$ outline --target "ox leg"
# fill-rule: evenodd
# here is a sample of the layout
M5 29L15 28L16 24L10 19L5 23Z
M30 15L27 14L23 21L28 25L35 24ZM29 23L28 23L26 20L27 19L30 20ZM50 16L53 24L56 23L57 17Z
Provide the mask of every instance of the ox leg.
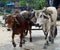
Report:
M46 23L44 26L43 24L43 28L42 26L45 37L45 39L47 39L47 35L48 35L47 30L46 26L47 28Z
M46 41L45 45L49 45L49 44L48 41L49 43L48 38L48 32L46 36Z
M49 42L48 42L48 33L47 32L45 32L46 34L45 35L46 35L46 39L45 40L46 40L46 43L44 44L44 47L42 48L47 49L47 47L49 45ZM46 34L47 34L47 35Z
M14 38L15 34L13 32L12 37L12 43L15 48L16 46L16 45L14 41Z
M25 44L25 37L26 35L24 31L23 36L23 44Z
M32 42L32 38L31 31L31 26L29 31L30 35L30 42Z
M47 34L45 30L44 35L45 35L45 39L47 39L48 32Z
M49 46L49 39L50 31L45 33L47 33L47 36L46 41L43 48L46 49L47 49L47 46Z
M19 47L22 47L22 42L23 34L21 32L20 38L20 42Z
M57 25L55 28L54 35L54 39L56 37L57 33Z
M51 43L54 43L54 36L55 30L55 26L53 26L52 35Z
M52 39L52 35L53 27L51 25L50 32L51 32L49 36L49 40L51 43Z

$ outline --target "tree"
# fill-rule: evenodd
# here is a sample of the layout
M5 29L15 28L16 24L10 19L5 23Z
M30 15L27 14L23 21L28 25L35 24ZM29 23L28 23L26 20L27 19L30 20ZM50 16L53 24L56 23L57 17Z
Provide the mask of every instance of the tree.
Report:
M46 0L20 0L19 4L21 5L19 6L26 6L26 3L28 3L30 7L37 9L41 9L45 6L46 6L47 3Z
M12 0L0 0L0 4L6 4L8 2Z
M45 6L46 6L47 3L46 0L19 0L19 4L18 2L19 6L26 6L26 3L28 3L29 7L31 7L37 9L41 9ZM0 0L0 4L3 3L1 4L6 4L8 2L15 1L13 0Z

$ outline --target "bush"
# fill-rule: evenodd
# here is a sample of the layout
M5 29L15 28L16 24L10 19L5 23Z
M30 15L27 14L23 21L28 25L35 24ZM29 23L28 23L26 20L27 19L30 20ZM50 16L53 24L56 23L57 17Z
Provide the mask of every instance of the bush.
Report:
M28 3L28 7L31 7L35 9L41 9L47 5L47 4L46 0L20 0L19 5L22 6L26 6L27 2Z

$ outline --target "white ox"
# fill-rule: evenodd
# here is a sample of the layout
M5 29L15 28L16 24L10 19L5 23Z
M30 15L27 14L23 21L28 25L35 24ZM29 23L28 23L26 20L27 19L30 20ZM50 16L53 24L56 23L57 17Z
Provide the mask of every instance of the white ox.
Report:
M46 8L45 8L41 11L40 12L38 16L37 15L37 19L36 24L40 24L38 25L42 26L44 32L46 36L46 42L44 46L45 49L46 47L49 43L51 41L53 44L54 40L54 34L56 26L57 16L57 11L55 7L48 7ZM50 37L50 38L49 39L49 37ZM49 40L50 40L50 41L49 42Z

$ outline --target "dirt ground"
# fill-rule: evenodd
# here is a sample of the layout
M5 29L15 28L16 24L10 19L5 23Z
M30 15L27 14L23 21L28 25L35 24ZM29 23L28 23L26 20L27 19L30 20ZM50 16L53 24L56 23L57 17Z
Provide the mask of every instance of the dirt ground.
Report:
M6 27L2 27L0 24L0 50L60 50L60 26L57 26L58 30L58 34L56 38L55 39L55 43L54 44L50 44L47 48L48 49L43 49L44 43L45 43L43 31L42 30L38 31L40 30L36 30L32 31L32 34L33 42L29 42L29 33L26 37L26 43L22 45L24 46L22 47L23 48L19 47L19 36L17 34L15 37L15 41L17 45L17 47L15 49L12 45L12 41L11 43L12 39L11 40L12 31L7 31L7 28Z

